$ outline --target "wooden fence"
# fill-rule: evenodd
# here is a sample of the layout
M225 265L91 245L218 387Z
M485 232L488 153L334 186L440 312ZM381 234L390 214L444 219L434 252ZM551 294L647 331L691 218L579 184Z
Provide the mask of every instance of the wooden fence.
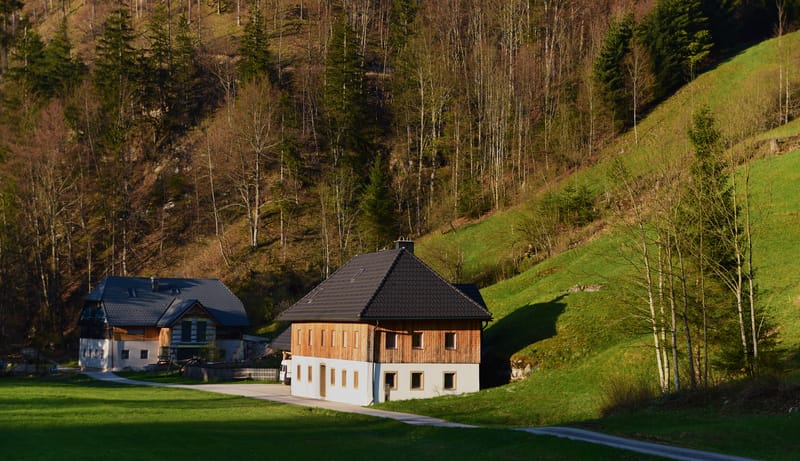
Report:
M192 379L196 379L211 382L227 381L246 380L273 381L277 382L279 378L279 369L275 368L218 368L195 366L190 366L185 369L184 376Z

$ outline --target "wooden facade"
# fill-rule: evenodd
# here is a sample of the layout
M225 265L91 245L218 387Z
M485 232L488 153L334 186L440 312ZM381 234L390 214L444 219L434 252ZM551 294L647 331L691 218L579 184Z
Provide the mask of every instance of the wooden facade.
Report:
M158 340L162 328L154 327L123 327L113 326L113 339L119 341L141 341Z
M385 363L480 363L481 320L414 320L412 321L382 321L375 324L364 323L306 322L292 324L292 355L355 361ZM393 342L390 338L387 349L387 335L394 335Z

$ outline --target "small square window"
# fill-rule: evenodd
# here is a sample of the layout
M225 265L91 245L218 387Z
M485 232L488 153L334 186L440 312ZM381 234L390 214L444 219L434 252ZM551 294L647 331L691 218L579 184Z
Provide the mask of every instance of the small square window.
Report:
M456 333L454 332L446 332L445 335L445 349L450 350L455 350L456 348Z
M393 332L386 332L385 335L385 348L388 349L397 349L397 333Z
M358 388L359 380L359 373L358 371L354 371L353 376L353 387L357 389Z
M412 348L415 349L422 349L423 347L423 333L421 332L412 332Z
M384 387L389 389L396 390L397 388L397 376L396 372L385 372L384 375Z
M342 370L341 373L341 383L342 387L346 387L347 383L347 372L346 370Z
M449 390L454 390L456 387L456 374L453 372L445 372L444 375L444 380L443 385L444 389Z
M423 388L423 373L421 372L412 372L411 375L411 389L414 390L422 390Z
M140 353L140 358L143 359L147 359L149 351L147 350L141 350Z
M124 349L121 353L121 358L124 360L130 359L129 358L130 351L128 349ZM85 357L85 354L84 355Z

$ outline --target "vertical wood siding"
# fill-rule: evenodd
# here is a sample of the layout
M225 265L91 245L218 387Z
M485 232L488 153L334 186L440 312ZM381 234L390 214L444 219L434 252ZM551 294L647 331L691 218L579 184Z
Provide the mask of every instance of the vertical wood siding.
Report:
M293 323L292 328L292 354L299 356L360 361L372 361L384 363L480 363L481 322L477 320L417 320L415 321L383 321L376 325L361 323L331 323L321 322ZM386 333L397 333L397 349L386 349L385 338ZM445 348L445 335L448 331L456 334L456 348L452 350ZM422 348L412 348L412 336L414 332L422 332ZM356 335L359 341L356 346Z

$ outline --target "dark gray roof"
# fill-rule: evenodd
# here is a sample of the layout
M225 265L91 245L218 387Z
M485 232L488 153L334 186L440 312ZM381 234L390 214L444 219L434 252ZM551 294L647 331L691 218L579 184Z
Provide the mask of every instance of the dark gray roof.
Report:
M276 337L270 344L270 348L276 351L291 351L291 334L292 328L288 327Z
M410 252L404 249L394 249L356 256L331 276L300 300L281 314L280 319L287 321L348 321L418 319L470 319L491 320L491 315L483 303L477 301L446 281Z
M199 303L216 320L223 326L249 326L249 321L242 302L220 281L215 279L157 278L157 290L153 290L150 278L109 276L98 285L86 298L87 302L99 303L104 307L109 324L120 326L168 326L190 307Z

